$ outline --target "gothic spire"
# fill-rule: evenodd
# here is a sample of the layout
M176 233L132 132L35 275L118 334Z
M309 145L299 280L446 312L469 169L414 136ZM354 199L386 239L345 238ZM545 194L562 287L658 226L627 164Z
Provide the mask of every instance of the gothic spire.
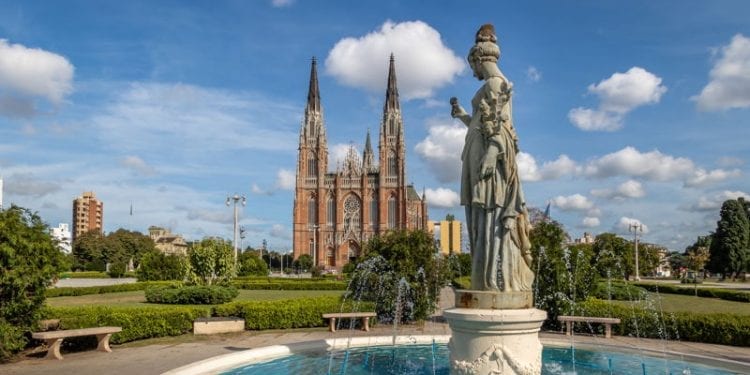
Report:
M370 131L368 127L366 138L365 146L364 151L366 154L369 153L371 154L373 152L371 144L371 142Z
M390 61L386 94L386 98L384 106L384 112L388 112L392 110L400 111L399 97L398 93L396 76L395 67L395 61L394 56L391 52Z
M372 168L374 164L374 154L372 149L370 135L370 131L368 127L367 133L366 140L363 153L363 165L365 172L369 172Z
M318 84L317 71L317 61L315 57L313 57L312 60L309 89L308 93L307 102L307 111L321 112L320 95Z

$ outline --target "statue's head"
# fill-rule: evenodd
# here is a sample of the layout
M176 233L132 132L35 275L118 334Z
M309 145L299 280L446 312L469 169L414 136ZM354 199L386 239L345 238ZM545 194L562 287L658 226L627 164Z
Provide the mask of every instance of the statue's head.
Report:
M471 48L467 57L467 60L473 71L475 76L479 79L484 79L481 68L482 63L487 62L497 63L500 56L500 49L497 43L497 39L493 24L485 24L480 27L476 34L475 41L475 45Z

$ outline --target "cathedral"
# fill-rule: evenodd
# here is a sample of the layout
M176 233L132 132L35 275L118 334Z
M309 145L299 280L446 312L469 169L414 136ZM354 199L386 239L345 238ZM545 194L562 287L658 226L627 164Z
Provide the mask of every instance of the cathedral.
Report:
M329 269L339 269L348 262L360 256L364 243L372 237L394 229L425 229L427 224L427 209L424 197L420 197L413 185L406 184L404 130L398 94L394 60L391 55L383 114L378 137L378 156L374 154L368 129L362 157L351 147L343 163L335 167L335 172L329 172L327 140L317 76L316 59L312 61L309 88L303 122L300 130L293 216L293 250L295 259L304 254L312 255L314 264Z

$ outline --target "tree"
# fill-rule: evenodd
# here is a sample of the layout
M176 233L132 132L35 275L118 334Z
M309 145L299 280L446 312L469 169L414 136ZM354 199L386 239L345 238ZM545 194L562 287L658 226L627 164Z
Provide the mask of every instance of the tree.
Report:
M639 254L639 275L655 275L655 271L659 266L661 259L661 253L667 253L667 249L659 245L639 242L638 252Z
M436 253L432 236L424 231L395 230L388 232L384 235L371 238L364 246L363 256L357 260L357 267L352 275L351 289L346 298L371 301L375 302L379 322L393 322L421 321L427 319L437 306L440 289L448 284L450 273L448 264Z
M131 231L121 228L111 233L107 237L106 243L118 247L118 252L115 257L127 263L132 259L133 263L136 268L140 265L141 259L145 254L156 251L155 242L148 236L136 231Z
M239 257L239 270L238 274L241 276L268 276L268 268L266 262L261 259L253 252L243 252Z
M573 310L576 302L586 299L596 285L596 272L592 270L591 261L593 254L592 246L587 244L581 244L566 246L567 235L561 225L554 221L538 221L529 234L532 246L532 254L534 258L533 269L536 274L534 288L536 303L538 308L546 310L549 315L547 322L549 326L554 327L558 324L556 320L557 315L574 314Z
M304 272L306 272L312 269L313 265L313 261L311 256L307 254L301 254L293 263L293 267L298 270Z
M212 285L218 283L228 282L236 273L233 247L229 242L219 238L209 237L195 244L188 250L188 256L190 268L190 273L195 283L206 285Z
M710 249L713 235L707 235L705 236L698 236L696 241L685 249L686 267L698 271L702 270L705 278L705 266L710 258Z
M26 343L23 333L35 327L40 316L40 312L45 300L45 292L62 269L65 263L63 256L48 233L48 228L38 215L26 209L13 205L5 210L0 210L0 361L7 359L13 352L21 349Z
M455 278L471 275L471 255L467 253L450 254L446 259L450 266L452 277Z
M73 270L81 270L104 271L105 267L104 255L106 251L105 239L101 232L97 231L89 231L77 236L72 246L72 252L74 259Z
M159 251L152 251L143 255L141 259L140 266L137 270L137 276L139 281L150 281L171 280L184 281L188 269L187 260L185 256L174 254L166 254Z
M627 280L634 272L634 249L632 243L620 237L613 233L602 233L596 237L593 245L594 263L596 269L601 277L616 279L621 278Z
M750 221L748 217L745 201L740 200L731 199L723 202L720 213L720 219L717 223L717 227L710 245L710 254L709 267L712 272L721 272L723 280L730 274L734 280L738 274L744 270L749 257L750 231Z

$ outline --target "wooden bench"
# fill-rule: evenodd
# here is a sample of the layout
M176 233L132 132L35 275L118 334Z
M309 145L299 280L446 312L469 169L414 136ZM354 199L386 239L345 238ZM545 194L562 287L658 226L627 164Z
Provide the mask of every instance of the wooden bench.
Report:
M89 328L66 330L39 332L32 333L32 338L46 341L48 348L46 359L63 359L60 353L60 347L64 338L76 337L93 335L97 336L98 344L97 350L107 352L112 352L109 344L109 340L112 334L123 331L121 327L97 327L93 328Z
M611 338L612 334L611 327L612 324L618 324L622 321L618 318L593 317L577 316L567 316L563 315L558 317L558 321L566 323L566 335L571 335L573 331L573 323L576 322L597 323L601 323L605 325L605 338Z
M327 313L322 315L324 319L330 319L329 328L330 332L336 332L336 319L347 318L353 319L356 318L362 318L363 326L363 331L369 331L369 319L372 317L376 317L376 312L352 312L348 313Z

